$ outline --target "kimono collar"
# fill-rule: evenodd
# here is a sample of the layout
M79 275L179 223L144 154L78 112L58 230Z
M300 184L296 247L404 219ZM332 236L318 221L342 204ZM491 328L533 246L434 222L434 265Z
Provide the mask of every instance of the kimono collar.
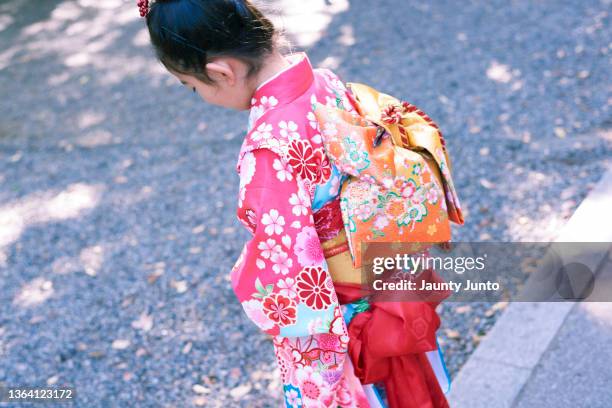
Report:
M251 108L255 107L262 104L266 105L268 100L273 96L276 100L272 105L283 105L291 102L304 93L312 85L314 78L313 69L309 59L305 52L299 52L284 57L291 65L287 67L262 83L258 87L255 91L251 100Z
M313 86L315 75L311 64L305 52L298 52L284 57L291 64L260 84L254 92L251 101L251 107L249 117L248 132L242 144L236 166L236 170L240 173L240 164L244 155L247 152L261 146L262 140L255 140L253 131L261 117L269 111L273 111L277 108L288 105L304 94ZM286 112L282 110L283 113L290 114L290 112Z

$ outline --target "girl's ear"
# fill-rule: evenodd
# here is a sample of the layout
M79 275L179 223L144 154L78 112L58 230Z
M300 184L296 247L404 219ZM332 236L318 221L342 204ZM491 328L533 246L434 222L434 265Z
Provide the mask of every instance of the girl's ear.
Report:
M206 64L206 69L209 75L215 82L219 83L226 82L229 86L233 86L235 83L237 78L236 67L225 59L217 59L217 60L210 62Z

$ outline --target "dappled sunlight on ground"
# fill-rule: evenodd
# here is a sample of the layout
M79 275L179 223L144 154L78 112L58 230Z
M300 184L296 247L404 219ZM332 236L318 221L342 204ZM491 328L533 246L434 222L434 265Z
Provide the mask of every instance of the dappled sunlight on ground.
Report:
M0 381L23 384L76 383L84 405L165 405L232 406L239 402L256 408L280 403L279 376L269 339L245 318L231 288L228 274L248 234L235 219L238 180L234 168L247 123L247 112L232 112L208 105L170 76L153 56L145 24L132 0L0 0L0 171ZM610 44L604 32L607 15L595 0L572 1L552 9L542 2L453 3L449 2L351 2L344 0L272 0L273 20L285 30L295 52L306 48L313 65L334 69L345 81L364 82L416 104L439 124L450 150L456 186L465 211L466 225L453 231L454 241L532 241L552 239L599 177L610 156L609 96L605 91ZM461 309L444 304L442 338L451 372L458 369L502 308L473 304ZM519 25L528 17L541 24ZM607 320L599 308L592 315Z
M85 211L95 208L105 187L99 185L89 185L82 183L77 183L69 186L59 193L51 191L33 194L11 203L0 206L0 249L17 241L22 233L30 226L78 217Z
M276 10L277 14L271 14L275 26L284 31L289 35L293 43L299 47L309 47L315 44L321 37L332 22L335 15L339 13L346 12L350 6L349 0L313 0L305 1L283 0L274 0L270 2L270 11ZM346 33L345 37L350 37L350 31L353 28L345 28Z
M34 279L23 286L14 299L14 304L20 307L29 307L36 306L41 304L54 294L54 290L52 281L40 277Z
M510 85L510 89L514 91L518 90L522 87L523 83L520 79L520 70L516 69L511 69L508 65L500 63L496 61L492 61L486 71L486 76L490 79L497 82Z

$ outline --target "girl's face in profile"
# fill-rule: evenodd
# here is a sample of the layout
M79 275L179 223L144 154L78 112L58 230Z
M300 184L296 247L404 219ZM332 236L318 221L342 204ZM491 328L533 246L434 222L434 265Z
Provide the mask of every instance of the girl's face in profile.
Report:
M237 110L248 110L250 107L251 98L255 88L247 78L246 73L249 71L247 65L241 61L231 58L220 58L212 62L208 63L206 67L208 75L215 83L209 84L204 82L195 76L171 71L171 74L178 78L182 84L200 95L201 98L208 103L215 105Z

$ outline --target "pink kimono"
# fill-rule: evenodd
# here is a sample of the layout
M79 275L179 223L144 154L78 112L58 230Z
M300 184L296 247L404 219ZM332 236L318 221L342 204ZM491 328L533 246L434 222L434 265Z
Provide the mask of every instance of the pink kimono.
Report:
M238 218L254 236L245 244L231 274L233 288L247 315L260 329L274 336L274 347L283 382L286 407L366 407L370 406L347 356L347 330L323 253L320 242L335 237L343 227L338 197L343 176L327 159L312 106L316 101L354 111L343 84L329 69L313 69L305 52L286 57L291 65L259 86L252 98L248 133L240 151L237 167L240 177Z
M260 329L273 336L273 343L282 378L286 407L382 407L371 386L363 386L357 377L347 353L349 336L341 307L328 268L321 243L336 237L344 227L340 209L339 189L346 177L328 159L323 146L321 132L313 111L313 104L317 102L355 113L355 107L344 85L334 73L327 69L313 69L306 54L302 52L286 57L291 65L259 86L253 95L249 119L249 130L240 151L237 167L240 178L237 217L252 234L252 238L246 243L231 273L232 286L247 315ZM440 360L436 351L427 356L431 361ZM435 361L431 368L438 374Z

